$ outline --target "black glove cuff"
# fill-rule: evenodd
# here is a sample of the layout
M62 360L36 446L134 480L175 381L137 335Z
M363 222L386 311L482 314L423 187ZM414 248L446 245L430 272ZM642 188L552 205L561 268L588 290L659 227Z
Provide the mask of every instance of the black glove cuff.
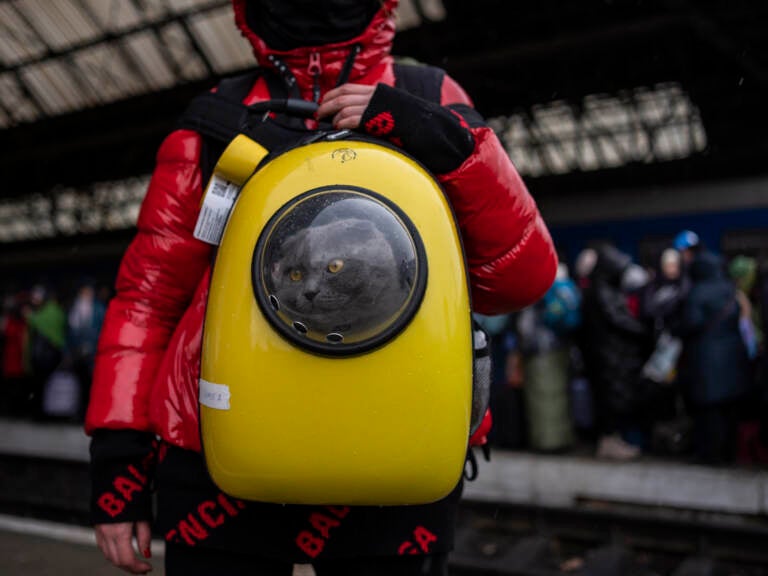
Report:
M91 521L95 524L150 520L152 516L152 479L154 472L157 450L157 443L152 434L129 430L99 430L94 433L91 443Z
M361 129L370 135L388 139L416 158L432 172L436 174L445 174L458 168L474 151L474 139L468 125L460 115L436 103L430 102L399 89L379 83L361 119Z

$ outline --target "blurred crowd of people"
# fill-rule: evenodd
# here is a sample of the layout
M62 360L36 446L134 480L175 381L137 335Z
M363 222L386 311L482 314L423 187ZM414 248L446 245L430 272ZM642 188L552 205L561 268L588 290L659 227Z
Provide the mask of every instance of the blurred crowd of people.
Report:
M557 452L589 447L599 457L629 461L645 453L690 459L707 464L768 462L768 361L763 337L768 330L768 268L743 254L726 261L706 248L694 231L685 230L663 251L656 266L642 267L609 242L581 252L574 263L572 278L566 265L561 263L557 280L545 297L535 305L514 315L477 318L491 335L495 362L492 404L495 423L491 441L499 447Z
M491 336L493 371L491 402L494 418L491 443L504 448L556 452L589 449L602 458L625 460L647 453L689 458L708 464L768 462L768 356L764 340L768 330L768 266L742 254L726 261L706 248L693 231L682 231L662 253L656 266L642 268L627 254L607 243L583 250L572 265L573 273L561 262L554 285L538 303L516 314L476 318ZM111 290L86 279L65 299L50 286L39 285L4 295L0 324L0 415L41 420L59 419L81 422L86 408L98 337Z
M54 287L41 284L2 295L3 306L0 318L0 387L0 414L7 417L79 422L83 420L90 386L95 352L107 302L111 295L110 289L85 278L71 297L63 298Z

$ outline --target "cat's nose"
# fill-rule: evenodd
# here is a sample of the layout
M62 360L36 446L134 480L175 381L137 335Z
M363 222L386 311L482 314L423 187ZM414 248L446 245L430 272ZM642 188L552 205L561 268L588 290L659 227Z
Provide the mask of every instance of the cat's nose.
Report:
M308 301L312 302L314 298L318 293L320 291L315 290L313 291L306 291L304 292L304 296Z

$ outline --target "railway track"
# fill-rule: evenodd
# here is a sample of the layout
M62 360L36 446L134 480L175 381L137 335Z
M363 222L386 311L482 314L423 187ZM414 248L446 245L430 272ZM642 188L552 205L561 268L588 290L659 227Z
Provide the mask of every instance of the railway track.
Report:
M656 509L604 501L584 501L571 509L516 506L464 501L460 514L456 553L454 557L455 573L464 575L550 576L565 574L589 576L627 575L632 576L700 576L768 576L768 519L698 512L689 510Z

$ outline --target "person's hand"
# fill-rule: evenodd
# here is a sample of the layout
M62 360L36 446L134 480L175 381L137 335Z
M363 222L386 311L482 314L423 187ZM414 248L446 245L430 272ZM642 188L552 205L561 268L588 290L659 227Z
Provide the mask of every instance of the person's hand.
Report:
M152 565L137 558L136 553L132 545L132 538L135 533L139 550L145 558L150 558L151 534L150 522L140 521L109 524L100 524L95 526L95 531L97 544L104 555L111 563L125 571L134 574L146 574L152 570Z
M354 129L359 127L362 116L372 97L377 86L348 83L333 89L326 93L317 112L317 119L332 117L333 128L342 129Z

